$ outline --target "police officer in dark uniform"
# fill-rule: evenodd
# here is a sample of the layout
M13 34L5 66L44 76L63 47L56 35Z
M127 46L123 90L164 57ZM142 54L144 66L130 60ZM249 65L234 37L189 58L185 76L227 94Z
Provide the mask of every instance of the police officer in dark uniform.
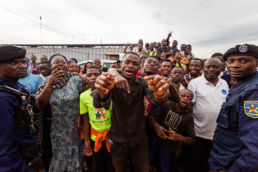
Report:
M237 80L237 84L231 87L225 103L222 106L217 122L217 126L213 140L213 147L211 152L211 156L209 160L211 171L224 172L224 171L231 172L258 172L258 96L258 72L255 70L258 65L258 47L254 45L245 44L243 45L237 45L226 52L223 57L226 62L227 60L227 66L231 77Z
M16 131L14 129L15 127L14 116L20 109L21 105L18 96L2 90L0 92L0 172L32 172L33 170L26 165L20 153L20 148L29 142L35 139L29 137L22 132ZM18 79L23 77L27 75L26 64L27 66L25 55L27 50L12 46L0 46L0 85L10 88L17 89L19 92L24 86L18 83Z

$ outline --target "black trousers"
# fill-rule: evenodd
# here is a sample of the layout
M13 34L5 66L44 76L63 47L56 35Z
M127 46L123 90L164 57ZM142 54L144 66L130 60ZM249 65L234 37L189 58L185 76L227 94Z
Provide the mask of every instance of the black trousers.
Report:
M45 171L48 171L49 168L52 155L52 148L50 136L50 132L51 120L49 119L44 119L43 117L43 141L42 145L43 149L42 162L43 167L44 165Z
M115 170L112 163L111 155L107 150L105 143L106 142L102 142L102 146L98 152L94 152L94 143L91 139L91 147L93 152L92 159L92 172L115 172Z
M209 172L209 165L208 160L210 156L210 152L212 147L212 140L205 139L198 137L196 137L196 145L193 147L189 148L184 147L182 154L183 154L184 162L184 171L189 172Z
M136 146L135 147L131 147L128 143L122 143L114 142L111 146L111 154L114 167L116 172L129 172L133 169L134 172L149 172L149 154L148 141L146 138L146 140L140 143Z

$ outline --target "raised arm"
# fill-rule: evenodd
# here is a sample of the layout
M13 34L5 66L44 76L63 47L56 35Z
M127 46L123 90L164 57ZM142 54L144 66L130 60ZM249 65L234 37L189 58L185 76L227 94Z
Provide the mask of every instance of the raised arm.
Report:
M127 43L124 49L123 53L126 53L126 51L128 47L129 44Z

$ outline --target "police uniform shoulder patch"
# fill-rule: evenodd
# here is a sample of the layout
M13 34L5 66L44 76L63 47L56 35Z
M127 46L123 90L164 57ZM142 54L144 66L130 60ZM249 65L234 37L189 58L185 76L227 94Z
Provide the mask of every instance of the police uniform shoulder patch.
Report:
M239 52L244 53L246 53L248 51L248 47L246 45L243 45L239 46Z
M252 118L257 119L258 117L258 101L252 100L248 100L250 101L244 101L244 110L246 115Z

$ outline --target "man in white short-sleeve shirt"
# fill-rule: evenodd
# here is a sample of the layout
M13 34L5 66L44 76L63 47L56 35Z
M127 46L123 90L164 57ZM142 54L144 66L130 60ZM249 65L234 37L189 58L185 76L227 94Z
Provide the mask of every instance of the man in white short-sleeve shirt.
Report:
M196 145L191 151L190 155L192 163L192 171L196 171L200 172L205 171L209 171L208 159L212 144L212 140L216 126L216 121L220 111L222 103L226 101L226 97L229 89L227 84L224 80L219 77L221 70L222 63L217 59L213 58L207 60L204 65L204 75L201 76L190 81L188 88L192 91L194 95L193 104L193 110L194 124L196 136Z

